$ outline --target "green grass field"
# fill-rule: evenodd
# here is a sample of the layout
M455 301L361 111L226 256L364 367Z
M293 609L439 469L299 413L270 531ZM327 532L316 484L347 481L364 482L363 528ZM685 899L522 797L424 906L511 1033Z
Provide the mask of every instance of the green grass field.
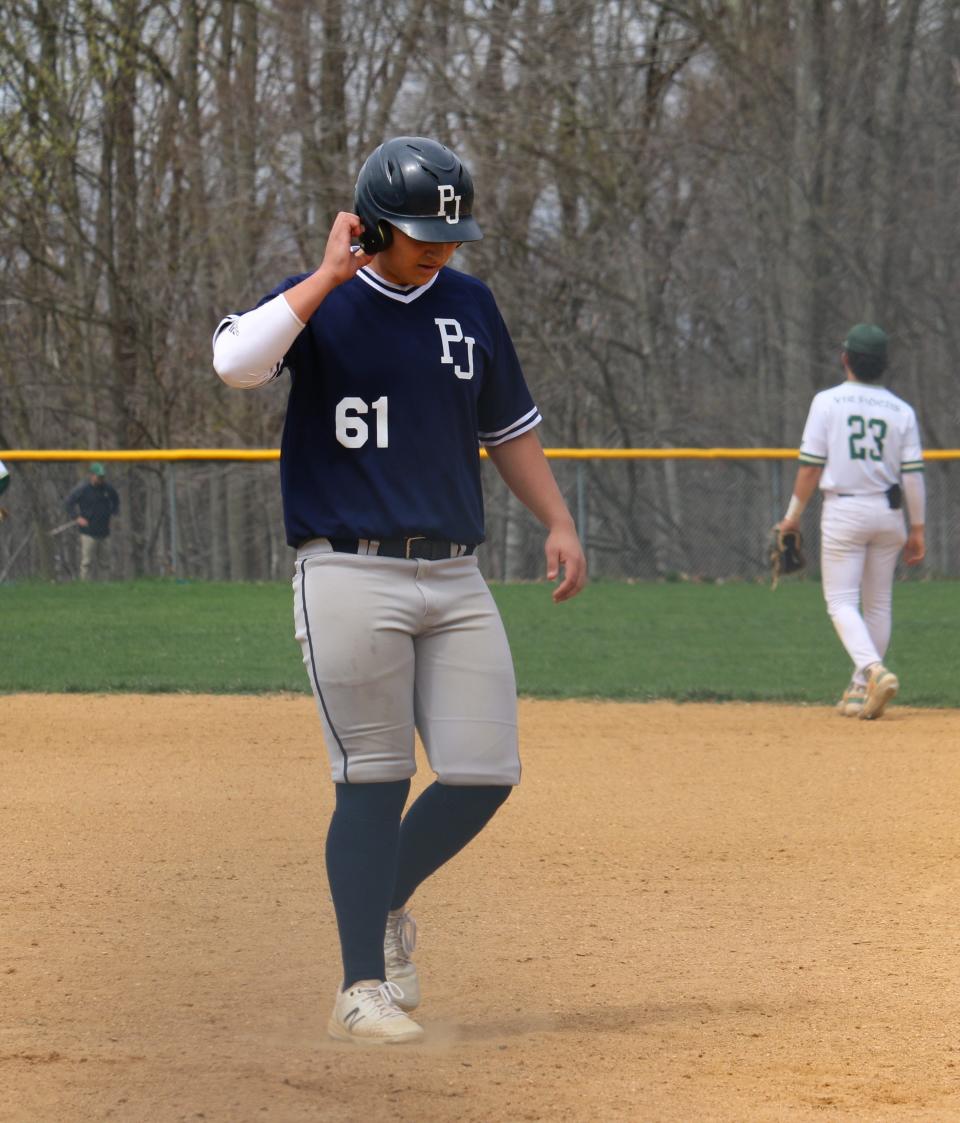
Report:
M494 586L510 638L522 695L626 699L834 701L845 684L848 663L825 613L819 583L803 580L784 583L776 592L759 584L595 583L573 602L555 607L544 584ZM308 691L293 631L290 585L156 581L82 585L0 584L0 692L215 692ZM960 583L911 581L896 585L894 597L894 636L887 660L902 678L901 702L921 706L960 706L960 641L955 623L960 616Z

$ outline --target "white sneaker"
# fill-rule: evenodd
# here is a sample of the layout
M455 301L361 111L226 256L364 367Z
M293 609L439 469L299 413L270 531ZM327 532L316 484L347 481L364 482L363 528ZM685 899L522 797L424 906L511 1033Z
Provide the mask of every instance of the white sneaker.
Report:
M867 692L865 701L859 715L860 719L869 720L880 717L889 701L895 696L899 688L899 682L896 676L881 663L876 663L871 667L867 685Z
M354 1043L375 1045L408 1043L421 1040L425 1034L423 1028L406 1015L396 1004L400 989L389 981L381 983L376 980L365 980L356 983L344 991L339 991L328 1024L328 1034L337 1040Z
M867 688L865 684L861 684L851 681L837 705L837 712L846 717L859 717L866 700Z
M384 944L385 964L387 980L397 986L401 992L395 999L397 1006L406 1011L414 1010L419 1004L421 999L419 980L416 967L410 957L416 946L416 922L408 910L401 908L388 913Z

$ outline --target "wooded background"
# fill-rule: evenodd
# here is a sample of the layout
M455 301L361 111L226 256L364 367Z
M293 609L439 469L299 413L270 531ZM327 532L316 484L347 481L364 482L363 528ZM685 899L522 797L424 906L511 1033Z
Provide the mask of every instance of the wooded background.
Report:
M246 309L283 276L318 265L332 214L350 206L358 165L383 138L402 133L433 135L455 148L472 169L485 239L459 251L455 264L490 283L506 316L544 420L543 443L561 447L797 446L811 394L839 379L838 344L854 321L879 321L893 338L891 387L916 405L928 448L960 444L954 363L958 348L960 8L953 0L625 0L603 3L541 0L267 1L7 0L0 37L0 448L277 447L286 386L246 395L221 386L211 368L211 332L225 311ZM653 524L664 534L695 529L688 485L669 460L590 477L592 508L605 512L596 536L644 559L642 573L676 567L653 542ZM196 533L219 541L212 576L258 576L249 545L280 520L273 490L239 469L205 476ZM156 500L159 466L125 471L119 569L126 575L155 572L166 507ZM31 573L54 573L51 527L71 481L44 464L14 465L20 515L38 530L23 558ZM743 520L725 513L722 532L735 537ZM954 501L947 475L937 501Z

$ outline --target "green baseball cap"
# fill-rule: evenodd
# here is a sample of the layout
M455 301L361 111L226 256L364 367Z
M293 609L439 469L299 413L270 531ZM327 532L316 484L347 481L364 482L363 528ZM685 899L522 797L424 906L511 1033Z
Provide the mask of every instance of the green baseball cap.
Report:
M98 476L105 476L105 470L102 464L98 462L94 462L89 465L89 473Z
M888 346L888 338L885 332L879 327L872 324L862 323L856 325L849 330L843 344L844 351L886 359Z

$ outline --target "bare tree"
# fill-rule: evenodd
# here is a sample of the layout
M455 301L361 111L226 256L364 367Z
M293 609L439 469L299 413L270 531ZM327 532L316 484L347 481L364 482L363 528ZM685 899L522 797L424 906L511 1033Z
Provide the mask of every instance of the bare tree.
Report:
M10 0L0 33L0 431L12 447L276 446L285 403L282 385L250 398L225 391L209 373L210 333L221 313L249 308L285 276L316 267L332 214L350 204L359 163L387 134L433 133L462 152L474 171L485 240L464 249L461 264L493 284L544 416L546 443L565 445L795 445L810 394L835 376L837 346L850 322L880 319L894 336L894 379L917 406L931 444L955 445L958 419L951 374L958 343L956 170L960 149L960 15L952 0L749 0L609 0L603 4L538 0L317 0L175 0L160 6L125 0ZM634 464L619 471L585 469L590 495L588 537L611 572L664 573L688 568L692 529L705 519L695 475L670 464ZM273 481L248 469L199 472L182 501L182 551L216 577L254 576L283 556ZM168 502L174 475L147 464L124 473L123 573L153 572L172 549ZM48 536L73 470L31 467L22 473L37 539L25 554L33 571L54 575ZM490 515L502 573L529 570L535 536L493 483Z

